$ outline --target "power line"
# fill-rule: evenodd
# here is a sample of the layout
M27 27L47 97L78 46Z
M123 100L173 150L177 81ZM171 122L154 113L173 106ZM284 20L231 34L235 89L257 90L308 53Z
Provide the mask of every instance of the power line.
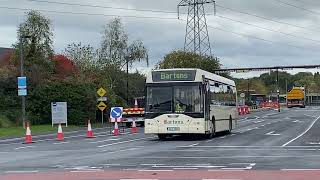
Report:
M61 14L65 14L80 15L96 16L113 17L121 17L130 18L147 19L152 19L169 20L177 20L177 18L162 17L150 16L142 16L124 15L114 15L110 14L92 13L74 12L67 11L63 11L45 10L38 9L26 8L22 8L10 7L0 6L0 9L20 10L24 11L28 11L35 10L41 12L45 12Z
M298 36L293 34L287 33L280 31L275 30L267 28L253 24L245 22L238 20L237 20L227 17L219 15L217 15L215 16L223 19L226 19L230 21L236 22L244 24L258 28L269 31L279 33L283 35L292 37L299 38L310 41L318 43L320 43L320 40L316 40L309 38L304 37L302 36Z
M273 0L275 1L281 4L282 4L296 8L307 12L313 14L319 15L320 13L320 12L318 12L305 8L299 6L286 2L279 0Z
M53 4L66 5L74 6L85 7L99 8L106 9L110 9L127 10L133 11L146 12L164 13L176 14L178 12L168 11L157 10L149 9L143 9L129 8L117 7L105 6L97 5L83 4L75 3L59 2L55 1L39 0L27 0L27 1L43 3Z
M318 32L318 30L314 29L310 29L303 26L301 26L285 22L276 20L262 16L261 16L254 14L241 11L236 10L231 8L225 7L217 4L216 6L221 8L224 9L235 12L241 14L243 14L255 17L261 19L268 20L268 21L277 23L286 25L298 28L307 30L312 31Z
M300 49L305 49L304 47L292 45L292 44L283 43L269 40L262 38L254 36L241 33L240 33L233 31L226 30L218 27L210 26L208 25L209 28L216 29L221 31L226 32L240 36L241 36L254 39L262 41L273 44L285 45L288 46ZM307 50L311 50L309 49L307 49Z
M4 7L0 6L0 10L1 9L20 10L25 11L35 10L41 12L45 12L63 14L84 15L95 16L118 17L137 18L153 19L168 20L178 20L175 18L167 18L152 16L154 17L142 16L128 16L110 15L97 13L91 14L93 13L81 13L65 11L61 11L45 10L38 9L22 8L8 7ZM301 49L305 49L305 48L298 46L293 45L284 43L281 43L265 39L250 35L240 33L232 31L230 31L217 27L210 26L208 25L209 28L216 29L221 31L226 32L237 35L262 41L269 43L275 44L279 44L293 47ZM182 21L186 21L187 20L179 19Z

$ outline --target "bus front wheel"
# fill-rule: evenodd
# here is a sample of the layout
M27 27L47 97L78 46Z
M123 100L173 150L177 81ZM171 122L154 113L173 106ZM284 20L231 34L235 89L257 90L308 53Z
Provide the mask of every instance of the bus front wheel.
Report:
M229 129L228 133L231 133L232 131L232 127L233 129L232 124L232 116L230 114L229 121Z

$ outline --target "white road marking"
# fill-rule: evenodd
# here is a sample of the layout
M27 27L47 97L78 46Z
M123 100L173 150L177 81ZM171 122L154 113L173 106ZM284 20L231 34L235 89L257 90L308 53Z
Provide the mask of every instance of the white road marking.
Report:
M120 140L120 138L118 139L109 139L98 141L93 141L88 143L99 143L103 142L112 141Z
M194 149L188 149L184 150L165 150L168 152L202 152L207 150L202 150L198 149L200 150Z
M197 143L189 145L190 147L199 145L199 143Z
M108 144L98 146L96 147L100 148L116 145L126 143L133 142L141 140L154 139L154 137L147 137L145 138L134 139L130 140L124 141L114 143Z
M34 171L7 171L4 173L12 174L25 173L37 173L40 171L36 170L32 170Z
M157 166L158 165L159 166L164 165L166 164L139 164L142 166Z
M275 131L272 131L265 134L266 135L278 136L282 134L274 134Z
M314 145L320 145L320 142L310 142L307 144Z
M175 170L196 170L200 168L198 168L172 168Z
M206 142L211 142L215 139L209 139L211 140L207 140Z
M175 170L150 170L142 169L137 171L142 172L171 172Z
M319 120L320 116L319 117L315 119L305 131L296 137L286 143L282 145L282 147L286 146L292 142L296 140L308 132L318 120Z
M309 117L316 118L316 116L312 115L304 114L304 115Z
M244 171L246 170L228 170L214 169L210 169L207 171L212 172L210 171L215 172L220 172L218 171L223 172L238 172L241 171L239 172Z
M297 123L301 123L303 121L298 120L295 120L291 122Z
M17 150L22 149L36 147L34 146L21 146L23 147L18 147L14 149Z
M285 146L287 147L279 146L198 146L194 147L186 146L175 146L178 148L263 148L261 149L266 148L279 148L283 149L290 148L312 148L319 147L320 149L320 146Z
M128 149L119 150L115 151L111 151L107 149L108 150L103 150L99 152L108 152L110 154L122 152L131 151L139 149L140 148L130 148Z
M59 142L57 143L53 143L54 145L67 144L70 142Z
M68 172L75 173L86 173L97 172L101 172L105 170L99 169L87 169L85 170L80 170L70 171Z
M227 159L244 158L314 158L319 158L320 156L320 155L274 155L270 155L268 156L183 156L179 157L175 156L174 158L179 159ZM135 157L130 159L171 159L174 157L156 156L148 156L146 157Z
M167 165L167 166L165 165L163 166L153 166L151 167L158 168L223 168L227 166L222 166L206 165L198 165L182 166L177 166L171 165L173 166Z
M283 171L320 171L320 169L280 169Z

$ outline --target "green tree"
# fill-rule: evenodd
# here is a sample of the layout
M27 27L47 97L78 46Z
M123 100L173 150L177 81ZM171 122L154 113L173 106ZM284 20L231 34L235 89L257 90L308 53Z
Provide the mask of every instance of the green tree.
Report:
M68 45L65 49L63 54L67 57L72 60L79 69L83 71L90 71L96 68L97 64L97 55L94 48L90 45L82 45L81 42L79 43L72 43Z
M174 51L166 55L162 61L157 65L157 68L161 69L178 68L197 68L208 71L209 72L214 72L214 70L219 69L220 69L221 64L220 64L218 59L212 56L202 56L191 52L179 51Z
M144 61L148 64L149 63L147 50L143 43L139 40L136 40L130 43L128 39L128 35L125 31L120 19L116 18L105 26L104 30L100 49L98 50L99 56L99 64L104 67L108 66L109 67L113 67L117 69L121 69L125 66L128 60L130 65L136 62Z
M26 21L19 25L17 33L18 40L23 39L23 48L26 74L31 80L37 84L43 80L47 79L48 75L52 74L54 69L54 64L52 60L54 55L53 44L53 34L51 21L47 18L36 11L33 10L29 12L28 11ZM19 59L20 45L19 47L20 41L13 45L16 50L13 57L16 63L17 63ZM28 36L28 39L23 37Z

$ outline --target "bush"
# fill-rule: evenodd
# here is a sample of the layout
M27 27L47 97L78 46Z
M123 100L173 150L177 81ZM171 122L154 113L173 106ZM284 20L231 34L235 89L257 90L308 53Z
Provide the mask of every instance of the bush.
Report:
M12 122L5 116L4 115L0 115L0 128L4 128L11 127L12 126Z

